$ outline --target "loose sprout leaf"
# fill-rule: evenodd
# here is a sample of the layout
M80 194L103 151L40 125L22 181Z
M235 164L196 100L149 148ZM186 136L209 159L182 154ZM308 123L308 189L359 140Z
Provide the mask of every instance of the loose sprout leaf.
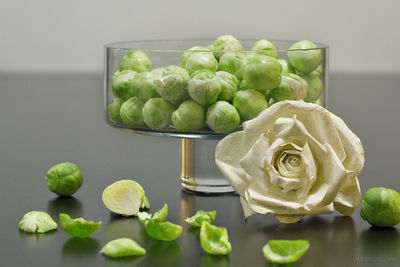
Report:
M205 252L215 255L225 255L230 253L231 249L231 243L230 245L227 229L224 227L220 227L214 226L207 222L203 222L201 226L200 235L200 240L201 246Z
M145 224L146 222L146 220L151 220L151 216L152 218L151 214L150 214L146 212L139 212L137 215L141 223Z
M270 240L263 248L263 253L266 259L272 262L279 263L289 263L294 262L300 259L309 248L309 242L306 240Z
M166 203L162 208L153 215L152 219L157 222L164 222L166 219L168 215L168 206Z
M89 221L82 218L72 219L69 215L61 213L60 213L59 217L60 221L60 224L63 230L70 235L76 237L84 238L88 236L97 232L100 227L102 222L101 221L97 222Z
M145 229L149 236L155 239L161 240L164 241L171 241L176 239L181 235L182 231L182 226L174 224L170 222L158 222L151 219L147 219L145 222Z
M196 227L201 227L202 223L205 222L211 223L214 222L216 216L216 212L215 210L213 211L206 212L202 210L198 210L196 214L191 217L186 218L185 221L190 225Z
M128 238L118 238L120 239L116 239L109 242L102 248L100 252L109 257L113 257L113 258L130 256L139 255L144 255L147 251L139 245L133 240Z
M22 219L19 223L19 229L26 232L37 233L44 233L53 230L57 229L57 223L52 219L50 215L45 212L39 211L30 211L24 215Z

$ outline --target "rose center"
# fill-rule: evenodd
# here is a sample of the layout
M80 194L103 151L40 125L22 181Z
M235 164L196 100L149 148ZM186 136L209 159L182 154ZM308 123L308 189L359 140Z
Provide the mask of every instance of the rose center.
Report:
M305 166L304 165L299 151L283 151L278 158L276 169L277 169L279 174L283 177L290 178L305 178L306 174Z

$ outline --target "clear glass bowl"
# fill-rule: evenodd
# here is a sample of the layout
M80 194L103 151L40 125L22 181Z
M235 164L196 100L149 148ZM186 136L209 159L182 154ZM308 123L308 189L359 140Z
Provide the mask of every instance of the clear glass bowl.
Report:
M107 110L108 105L114 101L114 97L112 89L112 77L115 72L119 70L120 62L124 55L133 50L140 50L146 53L152 64L151 69L160 68L172 65L176 65L180 66L180 59L182 54L188 49L195 46L207 46L214 43L214 39L190 39L186 40L163 40L137 41L112 43L105 46L104 86L105 88L105 111L106 121L113 127L129 132L151 135L182 138L182 151L181 156L182 160L181 177L182 186L187 190L196 192L209 193L224 193L233 191L228 183L217 169L214 163L214 152L217 141L230 133L216 133L206 127L196 132L179 132L171 125L161 131L151 129L147 127L139 127L133 128L112 120L109 116ZM323 85L323 90L318 100L319 104L326 107L327 103L328 77L328 46L317 42L312 42L318 47L310 50L320 50L322 55L322 60L321 64L322 68L320 79ZM292 45L298 41L284 40L270 40L275 46L278 59L288 59L287 53ZM258 39L239 39L243 47L243 51L239 52L244 54L255 53L251 49ZM235 131L243 129L240 125ZM203 140L205 139L215 139L213 140Z

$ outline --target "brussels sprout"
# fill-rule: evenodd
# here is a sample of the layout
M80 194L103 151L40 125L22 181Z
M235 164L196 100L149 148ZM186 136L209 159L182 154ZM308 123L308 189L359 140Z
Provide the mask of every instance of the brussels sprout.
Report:
M242 79L243 75L243 70L244 66L247 61L248 58L246 56L243 52L226 52L220 57L218 66L218 70L221 71L225 71L230 73L234 75L239 79Z
M19 229L26 232L35 233L43 233L57 229L57 223L52 219L50 215L45 212L41 211L30 211L24 215L22 219L19 223Z
M241 90L245 90L252 89L252 86L251 88L247 81L243 79L243 80L240 81L238 89ZM265 91L267 92L270 90Z
M265 50L265 52L258 52L256 53L261 54L275 58L277 58L277 53L276 48L274 44L268 40L265 39L261 39L257 41L252 48L253 51L260 51Z
M60 224L63 230L67 233L72 236L81 238L85 238L92 234L96 233L100 227L102 222L100 221L98 222L88 221L82 218L73 219L68 215L60 212L59 216Z
M153 75L155 80L156 79L159 78L161 76L164 69L165 68L157 68L150 71Z
M215 40L214 45L214 54L217 59L218 59L225 53L223 52L234 51L242 51L243 49L242 45L241 45L240 41L231 35L222 35L224 36L220 36Z
M315 101L315 104L320 105L318 106L324 107L324 103L320 100L322 99L317 99L319 100Z
M286 73L295 73L295 71L292 65L285 59L278 59L278 61L281 65L282 69L281 73L283 74Z
M361 206L360 210L360 214L362 218L372 225L380 227L389 227L394 226L400 222L400 194L394 190L382 187L375 187L368 190L364 195Z
M292 45L287 53L289 60L291 64L298 72L303 74L307 74L313 71L320 65L322 61L322 57L321 50L317 48L315 44L310 41L306 40L302 40Z
M215 220L216 216L216 210L211 211L207 212L203 211L204 210L200 210L196 212L196 214L191 217L186 218L185 221L190 225L194 227L201 227L201 226L203 222L207 222L211 224Z
M304 99L305 102L315 102L320 96L322 92L323 88L323 84L318 75L316 74L309 74L307 75L302 75L301 77L307 82L308 86L307 95Z
M205 252L215 255L228 255L231 251L231 243L230 245L227 229L224 227L220 227L214 226L207 222L203 222L201 226L200 233L200 240L201 246Z
M141 72L150 71L151 67L151 62L148 57L145 53L139 50L134 50L125 54L120 62L120 71L127 70L131 70L135 71L139 73Z
M206 118L206 122L208 126L212 130L217 133L226 133L232 131L237 128L240 123L240 117L238 112L234 106L225 101L218 101L212 105L207 109Z
M273 97L275 101L290 100L299 100L303 99L307 96L307 92L308 86L307 82L299 76L291 73L282 74L281 84L270 92L271 96Z
M76 164L68 162L64 162L56 165L49 169L46 175L47 184L50 191L55 193L60 196L70 196L76 192L81 186L83 182L83 177L79 168Z
M213 51L214 49L214 44L210 44L205 47L210 51Z
M153 73L149 72L145 71L147 72L137 73L132 82L132 88L133 96L134 96L138 97L141 101L145 102L151 98L157 97L159 96L156 90L156 88L154 82L155 77Z
M129 127L136 127L143 126L144 124L142 113L143 108L144 104L143 103L138 97L131 97L121 105L120 114L123 123Z
M243 121L249 120L255 118L264 109L268 108L268 104L263 94L257 91L252 89L247 89L249 90L244 90L238 91L235 95L233 99L233 106L238 110L241 117Z
M114 213L126 216L138 215L140 208L149 208L150 206L144 191L140 184L132 180L120 180L110 185L103 191L102 198L103 203L107 209Z
M108 114L109 117L114 121L118 122L122 122L122 120L120 114L121 105L123 104L123 100L119 98L115 98L113 102L114 103L109 104L107 108Z
M173 110L171 104L165 100L161 98L152 98L146 102L143 108L143 119L146 125L150 128L154 130L162 130L169 126L171 119L171 114Z
M193 100L199 104L204 105L209 105L215 103L217 100L222 87L220 80L215 73L209 70L205 69L204 70L200 70L194 73L188 84L188 91L190 96Z
M265 93L266 90L270 90L278 86L281 80L281 72L282 68L279 62L274 58L267 56L262 55L258 55L250 60L244 67L243 77L251 88L259 91Z
M221 91L219 95L218 96L218 100L224 100L228 102L230 102L233 98L234 94L238 91L239 80L232 74L228 72L223 71L219 71L215 73L219 79L221 83Z
M177 130L181 132L192 132L196 131L200 129L204 126L205 122L205 111L203 107L195 102L191 100L187 100L180 105L172 114L171 117L172 123Z
M113 74L112 79L112 89L114 96L120 98L124 101L133 96L132 84L133 80L137 73L134 71L129 70L126 70L122 71L118 71Z
M322 65L320 65L310 74L314 74L316 75L320 78L322 78L323 70L323 69Z
M276 263L284 264L285 263L291 263L296 261L300 259L308 249L310 245L307 240L270 240L263 248L263 253L265 258L270 261Z
M146 254L146 250L139 245L133 240L129 238L118 238L120 239L116 239L109 242L102 248L100 252L109 257L115 258L122 257L139 255L143 255Z
M190 77L186 70L178 66L171 65L165 68L164 69L162 74L159 78L155 80L155 84L158 94L160 94L163 99L172 103L177 103L182 100L188 98L187 87L188 82Z
M213 53L211 52L190 52L192 53L187 59L186 64L184 68L186 69L188 73L192 75L195 71L204 69L208 69L214 72L217 71L218 67L218 62L215 58Z
M180 60L180 65L182 68L186 68L187 59L192 55L193 55L194 50L195 51L205 52L212 51L208 48L203 46L195 46L185 51L187 52L182 53Z

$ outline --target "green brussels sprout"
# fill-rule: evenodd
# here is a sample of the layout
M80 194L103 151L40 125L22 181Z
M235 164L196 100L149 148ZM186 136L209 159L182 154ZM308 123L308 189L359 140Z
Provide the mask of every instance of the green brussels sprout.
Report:
M225 101L218 101L212 105L207 109L206 116L206 122L208 126L212 130L217 133L224 133L231 132L239 126L240 122L240 117L238 112L234 106Z
M198 71L194 73L188 84L188 91L191 98L196 102L201 105L209 105L215 103L217 100L222 87L220 80L215 73L207 69L203 69Z
M304 79L299 76L295 74L289 73L285 73L287 74L282 74L281 84L270 92L271 96L273 97L275 101L292 100L299 100L304 99L307 95L308 84Z
M242 90L235 93L233 100L233 105L239 112L240 116L243 121L249 120L255 118L264 109L268 108L268 104L263 94L257 91L252 89Z
M230 73L234 75L239 79L242 79L243 75L243 70L244 66L248 59L246 55L242 52L226 52L220 57L218 66L218 70L221 71L225 71Z
M309 74L313 74L316 75L320 78L322 78L323 70L323 69L322 65L320 65L311 73Z
M186 218L185 221L190 225L194 227L201 227L202 223L204 222L213 223L216 217L216 210L211 211L207 212L203 211L204 210L200 210L196 212L196 214L191 217Z
M57 223L52 219L50 215L45 212L41 211L30 211L24 215L22 219L19 223L19 229L26 232L35 233L43 233L57 229Z
M241 90L245 90L252 89L246 80L245 81L244 79L240 81L238 89ZM271 90L267 90L266 92L270 91Z
M304 99L305 102L315 102L320 96L323 90L324 85L323 84L318 75L316 74L310 73L312 74L305 75L301 75L301 76L307 83L308 84L307 95Z
M268 40L265 39L261 39L257 41L252 48L253 51L260 51L265 50L265 52L258 52L256 53L261 54L275 58L277 58L277 53L276 48L274 44Z
M306 40L302 40L292 45L287 53L289 60L291 64L298 72L303 74L307 74L313 71L320 65L322 61L322 57L321 50L317 48L315 44L310 41Z
M325 107L323 101L322 103L321 99L317 99L319 100L315 101L315 105L316 104L322 107Z
M120 114L121 105L122 105L124 101L123 100L119 98L115 98L113 102L114 103L109 104L107 108L108 114L109 117L114 121L118 122L122 122L122 120Z
M186 68L187 59L192 55L193 55L193 52L198 51L202 52L206 52L211 51L209 48L202 46L195 46L182 53L180 60L180 65L182 68Z
M210 51L213 51L214 49L214 44L210 44L205 47Z
M375 187L368 190L364 195L361 206L360 210L360 214L362 218L372 225L380 227L389 227L394 226L400 222L400 194L394 190L382 187Z
M172 103L177 103L184 99L188 98L187 87L188 82L190 77L186 70L178 66L170 65L172 66L165 67L161 76L155 80L156 89L159 95L164 99Z
M249 89L255 89L263 93L267 90L271 90L279 85L281 80L281 72L282 68L280 64L277 59L267 56L262 55L258 55L250 60L244 67L243 78L251 88Z
M218 67L218 62L215 58L213 53L211 52L191 52L191 54L187 59L185 67L184 67L191 76L195 71L204 69L208 69L214 72L217 71Z
M233 99L234 94L238 91L239 80L232 74L228 72L223 71L222 71L215 72L221 83L221 91L219 95L218 96L218 100L223 100L229 102Z
M149 72L145 72L137 73L132 82L132 88L133 96L134 96L138 97L141 101L145 102L151 98L158 97L159 97L154 82L155 77L153 73Z
M217 59L218 59L225 53L223 52L234 51L242 51L243 49L242 45L241 45L240 41L231 35L222 35L224 36L219 36L214 42L214 54Z
M283 74L286 73L295 73L295 71L292 65L285 59L278 59L278 61L281 65L282 69L281 73Z
M152 98L145 103L143 109L142 113L143 115L143 119L146 125L150 128L154 130L162 130L169 126L171 120L171 116L173 109L170 103L165 100L161 98Z
M159 78L161 76L164 69L165 68L157 68L155 69L154 69L150 71L153 75L155 79Z
M125 101L122 105L120 111L120 115L123 122L126 126L131 127L137 127L142 126L144 125L143 116L142 114L144 105L142 101L137 97L132 97Z
M129 256L142 255L146 254L146 250L139 245L133 240L129 238L118 238L120 239L116 239L109 242L101 249L100 253L102 253L107 256L113 258L124 257Z
M50 191L55 193L60 196L70 196L76 192L81 186L83 182L83 177L79 168L76 164L68 162L64 162L56 165L49 169L46 175L47 184Z
M205 111L203 107L195 102L191 100L187 100L180 105L174 112L173 110L171 117L172 123L177 130L181 132L192 132L196 131L200 129L204 126L205 122Z
M112 90L115 97L120 98L124 101L133 96L132 84L133 80L137 73L134 71L129 70L126 70L122 71L118 71L113 74L112 79Z
M60 212L59 216L60 224L63 230L67 233L72 236L81 238L85 238L97 232L100 227L102 222L100 221L98 222L88 221L82 218L73 219L68 215Z
M125 54L120 62L120 71L127 70L131 70L135 71L139 73L141 72L150 71L151 67L151 62L148 57L145 53L139 50L134 50Z
M200 231L200 244L204 251L210 254L217 255L228 255L231 251L231 243L230 245L227 229L224 227L219 227L211 225L210 223L206 221L202 223Z

